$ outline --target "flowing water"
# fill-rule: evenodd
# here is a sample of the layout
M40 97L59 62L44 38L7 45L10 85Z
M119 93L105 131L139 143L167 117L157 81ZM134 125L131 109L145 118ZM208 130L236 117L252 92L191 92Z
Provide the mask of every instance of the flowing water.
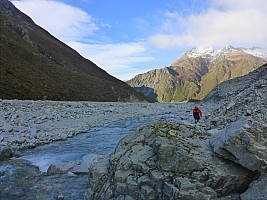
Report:
M92 155L92 161L94 158L101 157L111 154L118 143L124 136L130 132L134 131L137 127L150 121L161 118L174 118L174 115L161 115L140 117L131 119L128 119L104 125L103 127L96 128L85 133L80 134L73 138L69 139L65 141L58 141L47 145L41 146L23 151L23 155L22 159L30 160L34 165L38 166L41 171L45 172L51 164L57 164L66 163L70 161L77 160L81 160L83 156L90 154Z
M23 156L19 159L24 159L30 161L33 165L37 166L41 172L45 172L51 164L60 164L75 160L81 160L84 155L91 155L92 161L96 158L100 157L107 156L113 152L120 139L130 132L135 131L137 127L148 123L154 120L163 118L172 121L180 121L193 122L187 109L185 108L174 114L144 116L135 118L131 118L111 123L78 135L73 138L63 141L54 142L50 144L37 147L33 149L29 149L22 152ZM80 175L71 177L66 174L58 174L49 176L44 173L32 177L28 174L25 179L23 172L26 168L34 174L36 170L31 167L33 166L28 167L28 164L14 163L16 159L11 159L11 160L0 163L0 181L1 179L0 191L1 199L55 199L60 193L67 199L83 199L84 194L87 187L87 175ZM19 179L25 180L24 182Z

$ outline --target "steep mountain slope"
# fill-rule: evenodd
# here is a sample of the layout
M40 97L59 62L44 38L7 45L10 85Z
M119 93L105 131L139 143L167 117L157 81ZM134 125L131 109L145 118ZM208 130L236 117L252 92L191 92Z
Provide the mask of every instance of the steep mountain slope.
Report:
M267 62L267 52L261 49L254 48L249 49L236 48L229 46L216 51L211 48L197 49L193 49L185 53L178 59L173 62L170 67L166 67L162 69L153 70L143 74L138 75L132 79L128 81L128 84L144 94L161 102L182 101L186 101L192 99L203 99L207 94L210 91L217 85L222 82L237 77L242 76L256 69Z
M205 103L216 102L217 108L214 112L210 113L212 115L205 121L211 124L211 128L222 128L226 127L229 123L237 120L241 117L245 117L250 119L250 123L257 121L257 123L263 124L266 130L267 116L266 117L267 108L267 63L259 68L252 72L244 76L229 80L222 83L218 85L203 99L204 105L209 105Z
M267 98L266 94L267 90L267 64L265 64L254 71L247 74L247 75L240 77L235 78L224 82L218 85L206 95L206 97L202 100L205 102L229 102L236 98L243 99L243 101L251 102L251 98L255 97L255 99L259 99L261 97ZM254 93L250 95L245 94L248 93ZM259 107L263 104L259 103L258 105ZM256 101L253 102L256 103ZM265 103L266 104L267 100Z
M139 94L126 84L110 75L90 61L82 57L75 51L51 35L46 31L34 23L31 19L16 8L8 0L0 0L0 12L1 16L0 27L0 45L1 49L0 56L0 98L9 99L42 99L46 98L52 100L72 100L76 101L80 100L99 101L119 101L144 100L144 95Z

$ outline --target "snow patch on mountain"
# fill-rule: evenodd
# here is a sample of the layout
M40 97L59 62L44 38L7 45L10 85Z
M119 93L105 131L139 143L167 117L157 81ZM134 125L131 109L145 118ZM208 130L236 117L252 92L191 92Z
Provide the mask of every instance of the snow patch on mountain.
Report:
M201 47L199 48L194 48L187 52L186 53L187 56L190 57L195 57L193 58L200 57L209 57L213 56L213 55L215 52L213 48L211 47Z
M267 49L252 47L254 48L237 48L230 46L225 46L224 48L217 50L215 50L211 47L206 47L194 48L184 54L187 55L189 57L195 58L199 57L215 59L216 58L219 56L224 56L230 53L236 52L238 51L242 51L248 54L250 54L256 57L264 58L267 59Z
M258 57L262 58L267 59L267 49L261 48L254 48L256 47L253 48L243 49L243 51L256 57Z

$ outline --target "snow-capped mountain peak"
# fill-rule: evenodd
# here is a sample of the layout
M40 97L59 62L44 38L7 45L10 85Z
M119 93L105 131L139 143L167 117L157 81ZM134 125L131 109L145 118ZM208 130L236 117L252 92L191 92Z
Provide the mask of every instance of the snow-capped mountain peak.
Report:
M267 59L267 49L252 47L254 48L237 48L230 46L226 46L218 50L214 50L212 47L206 47L194 48L189 51L185 53L188 57L196 58L199 57L215 59L220 56L224 56L230 53L238 52L242 51L253 56L262 58Z
M197 48L194 48L187 52L186 55L190 57L209 57L213 55L215 51L214 50L212 47L201 47Z
M251 48L243 49L243 51L256 57L258 57L262 58L267 59L267 49L262 48L258 48L255 47Z
M239 49L232 46L226 46L221 49L217 50L217 53L228 53L233 52L239 50Z

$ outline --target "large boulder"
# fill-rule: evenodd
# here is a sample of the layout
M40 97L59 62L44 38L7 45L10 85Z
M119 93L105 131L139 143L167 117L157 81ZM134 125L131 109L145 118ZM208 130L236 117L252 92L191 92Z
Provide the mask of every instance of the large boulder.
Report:
M211 138L210 143L213 148L215 153L220 157L234 162L241 165L250 170L253 171L265 172L267 168L267 147L266 149L267 141L267 127L266 125L255 122L250 125L249 126L245 118L241 118L233 123L228 127L224 129L215 135Z
M142 127L131 133L121 140L114 152L108 159L92 164L89 169L89 187L86 194L86 199L204 199L213 199L231 196L237 196L246 191L250 183L259 177L259 173L249 170L249 169L229 160L218 158L210 146L210 134L189 124L180 123L176 124L164 121L157 121L153 123Z

